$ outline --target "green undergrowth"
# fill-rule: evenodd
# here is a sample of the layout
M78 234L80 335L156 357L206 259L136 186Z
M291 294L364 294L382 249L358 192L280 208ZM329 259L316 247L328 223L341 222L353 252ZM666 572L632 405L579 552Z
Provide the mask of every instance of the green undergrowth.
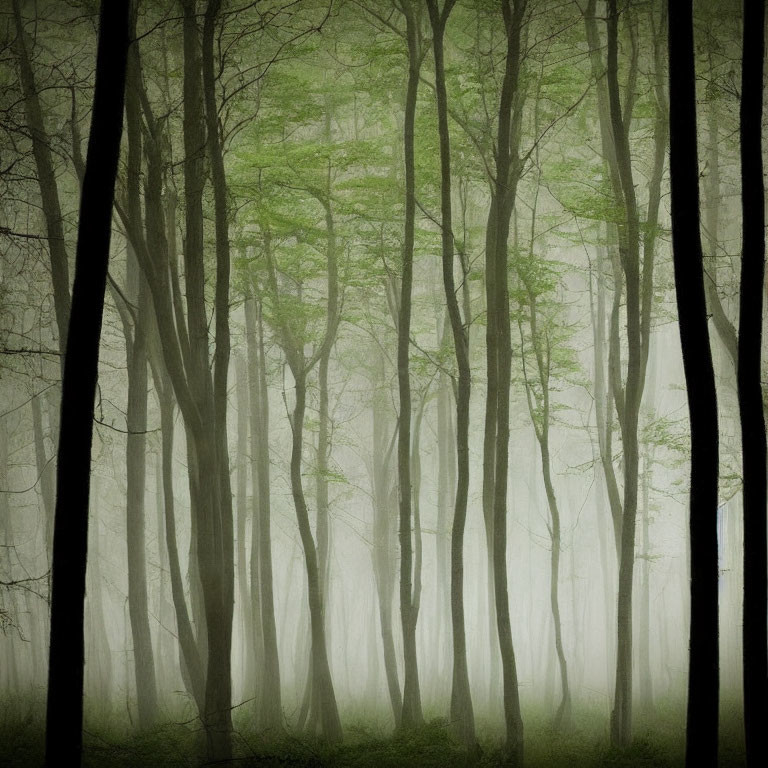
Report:
M470 759L452 738L445 718L434 718L416 731L393 734L375 719L347 718L344 743L332 748L315 739L284 733L280 738L267 740L250 730L247 712L235 712L234 759L225 764L245 768L269 767L400 768L441 768L447 766L486 768L503 765L502 738L498 726L478 718L479 755ZM525 768L625 768L640 767L682 768L684 761L684 733L680 708L661 705L652 714L637 717L633 746L627 750L616 750L608 746L605 709L585 709L575 712L571 729L555 733L547 717L530 710L525 721ZM110 712L88 710L86 716L84 768L112 767L117 768L190 768L202 765L203 735L196 721L166 723L144 733L134 732L117 709ZM0 703L0 766L32 768L43 764L43 706L8 698ZM721 726L721 765L725 768L741 768L744 764L739 720L725 706Z

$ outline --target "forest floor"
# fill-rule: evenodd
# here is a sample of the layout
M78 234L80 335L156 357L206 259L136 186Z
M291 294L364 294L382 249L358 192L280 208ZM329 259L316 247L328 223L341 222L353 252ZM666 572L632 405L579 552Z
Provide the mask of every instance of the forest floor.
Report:
M348 718L344 744L331 749L312 739L290 735L269 742L248 731L248 715L237 711L234 722L236 757L226 764L246 768L323 768L433 768L471 766L486 768L501 765L501 734L478 717L478 735L482 750L479 760L471 761L451 738L446 720L436 717L415 732L393 735L374 721ZM611 748L607 743L605 713L587 709L575 711L573 728L564 733L555 733L546 719L529 712L525 725L525 768L622 768L643 767L676 768L684 766L684 734L679 706L658 705L650 716L637 719L633 747L622 751ZM87 713L83 768L165 768L187 768L211 764L200 760L202 737L194 723L167 723L142 734L132 733L115 724L115 714L108 718L103 711ZM40 707L9 699L0 702L0 766L10 768L32 768L43 765L43 731ZM724 706L721 721L721 768L740 768L745 765L740 723L733 707Z

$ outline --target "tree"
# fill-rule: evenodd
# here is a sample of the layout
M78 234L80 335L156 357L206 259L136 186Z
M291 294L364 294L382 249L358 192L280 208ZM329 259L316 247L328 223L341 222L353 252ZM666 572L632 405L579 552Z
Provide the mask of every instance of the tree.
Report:
M462 318L456 293L452 216L451 185L451 156L444 58L444 36L446 23L455 3L451 0L445 0L441 10L436 0L426 0L433 36L432 42L435 66L435 88L438 110L441 170L441 227L443 283L458 369L458 382L456 404L456 419L457 481L454 514L451 536L451 621L453 644L453 671L451 695L451 720L462 743L470 750L477 749L467 663L464 609L464 531L466 522L469 479L469 423L470 377L468 328Z
M688 391L691 437L690 535L691 539L691 609L686 766L717 765L719 688L717 511L718 505L718 420L715 384L707 321L700 228L692 3L669 3L670 164L672 205L672 228L675 281L683 362Z
M760 0L744 4L740 122L742 229L742 265L740 291L737 379L742 441L744 525L744 575L743 670L745 730L748 767L762 765L768 758L768 738L764 725L764 715L768 708L768 632L765 619L768 600L766 526L767 493L765 407L761 378L761 363L765 260L765 200L762 152L762 120L763 100L762 77L765 48L765 3Z
M112 208L122 132L127 55L129 38L129 3L125 0L101 5L92 117L80 209L71 313L69 320L63 380L55 520L54 524L50 654L46 730L46 761L49 766L61 764L80 765L82 749L84 638L83 626L87 548L92 429L98 370L98 356L111 235Z
M415 193L414 127L420 68L424 53L421 49L419 28L420 14L412 0L403 0L399 8L405 18L408 64L403 131L403 148L405 159L405 213L401 279L397 325L397 365L399 404L397 456L399 491L399 537L401 557L399 591L404 654L403 708L400 725L404 730L423 723L416 645L417 612L414 607L413 574L411 459L411 388L409 366L416 198Z
M497 148L495 152L495 170L486 236L487 370L488 375L484 448L483 504L485 514L493 520L492 530L494 593L498 636L502 662L504 715L506 735L505 750L508 761L512 766L523 765L523 725L520 708L516 662L511 631L507 571L507 494L509 459L509 410L511 367L511 342L508 279L508 243L511 217L521 170L519 149L522 96L520 92L521 34L527 3L523 0L501 0L501 9L506 39L505 65L498 110Z

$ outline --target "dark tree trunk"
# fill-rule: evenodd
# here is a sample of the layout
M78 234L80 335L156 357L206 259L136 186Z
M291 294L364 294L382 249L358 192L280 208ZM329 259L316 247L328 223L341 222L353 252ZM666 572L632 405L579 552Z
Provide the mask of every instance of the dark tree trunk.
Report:
M132 338L128 348L128 399L126 416L127 436L126 518L128 575L128 601L133 647L139 726L144 729L150 728L157 721L158 709L155 664L150 630L147 592L145 520L147 400L147 340L145 322L149 308L147 288L140 284ZM126 329L126 338L130 340L130 329Z
M257 645L257 631L260 640L260 591L258 575L258 549L252 554L251 561L256 567L256 580L249 580L249 572L246 539L247 510L248 442L249 408L247 371L245 360L238 356L236 363L237 443L236 496L237 501L236 528L236 552L238 599L240 603L240 616L244 648L242 657L244 671L242 699L260 696L260 686L257 682L256 670L263 666L261 642ZM258 532L258 518L259 512L257 502L258 485L257 473L253 472L253 488L254 510L252 526ZM258 547L258 534L252 541ZM254 614L259 622L254 624ZM255 438L253 444L258 444Z
M291 486L305 558L307 572L309 609L310 613L312 688L313 707L317 713L317 721L327 742L333 744L342 741L342 730L329 666L325 635L324 616L317 553L311 529L301 476L303 433L303 424L306 405L306 375L302 368L292 368L295 381L296 402L292 417Z
M413 534L412 493L410 472L411 432L411 393L409 363L415 220L415 158L414 149L416 104L420 70L420 61L416 9L411 0L404 0L402 10L406 20L406 33L409 65L406 93L403 136L405 161L405 228L402 255L401 287L398 317L397 366L399 401L400 405L397 456L399 487L399 535L401 558L399 591L404 660L403 706L400 728L410 729L423 723L416 643L417 614L413 604Z
M189 683L190 692L194 699L199 712L204 712L205 682L205 674L191 621L184 591L184 584L180 565L176 532L173 478L174 412L173 394L170 382L166 378L160 396L162 456L163 503L165 528L165 540L168 556L172 598L174 606L181 658ZM159 377L155 376L156 387Z
M706 238L704 282L707 304L717 336L736 370L738 363L738 344L736 330L725 312L718 290L718 263L720 204L721 206L719 137L717 115L717 103L713 98L708 105L707 131L708 135L706 160L707 170L704 187L705 201L704 221Z
M519 90L521 55L521 32L526 3L522 0L501 0L501 7L506 37L506 57L498 113L497 148L489 223L494 225L493 233L486 239L492 247L487 256L486 282L490 282L488 317L488 335L493 347L489 351L487 408L495 411L495 417L491 425L493 441L493 493L487 503L492 505L493 532L492 536L494 589L497 628L501 658L505 728L505 759L511 766L523 765L523 725L520 708L517 672L511 629L507 572L507 502L509 459L509 405L511 378L511 339L508 282L508 244L511 214L515 204L519 169L518 149L522 98ZM489 445L488 416L486 412L486 440Z
M84 639L84 617L92 432L104 296L108 266L114 192L122 133L126 64L129 34L128 0L114 1L101 6L92 119L80 209L72 306L67 338L77 340L67 346L64 368L54 533L51 609L51 634L46 727L46 765L80 765L82 750Z
M450 568L451 512L455 503L456 473L456 445L453 420L451 414L454 398L451 385L452 380L447 372L441 371L438 375L438 386L436 410L438 452L436 552L437 626L438 637L436 651L431 661L431 677L442 683L446 682L444 672L447 666L447 657L450 652ZM438 327L438 342L444 349L450 341L450 321L446 313L442 328ZM445 696L447 689L440 688L437 695Z
M614 746L627 747L631 741L632 711L632 601L639 456L638 445L638 421L643 379L643 360L641 322L640 241L639 216L632 170L628 131L630 114L627 105L633 103L634 93L628 93L623 112L620 100L618 78L618 12L615 0L608 0L606 77L613 147L618 185L614 187L614 195L624 210L624 217L618 226L619 238L618 256L614 261L615 280L620 269L623 273L626 290L626 303L628 355L626 385L622 388L618 355L614 355L615 372L612 377L612 386L622 439L624 462L624 493L620 540L617 615L617 665L613 711L611 717L611 739ZM615 310L611 323L617 328L618 314Z
M469 420L470 386L469 341L468 330L463 321L456 292L454 273L454 250L452 222L450 137L448 123L448 108L444 61L444 34L447 21L455 0L446 0L441 11L436 0L426 0L433 34L433 48L435 67L435 88L437 100L441 171L441 228L443 281L458 370L458 382L456 404L457 444L457 484L451 538L451 621L453 645L453 666L450 713L452 726L457 736L468 750L477 751L474 717L468 673L464 604L464 533L466 522L469 479Z
M133 248L128 243L126 269L126 295L136 309L132 314L124 310L120 313L126 345L128 396L126 415L127 436L126 457L126 534L128 577L128 605L134 653L134 661L139 727L146 729L155 723L157 716L157 687L149 621L145 553L146 546L145 535L146 438L147 420L147 312L150 306L145 280L139 271ZM140 185L142 145L139 96L140 64L138 57L133 50L128 57L126 95L127 168L126 173L127 203L129 215L138 222L142 222ZM135 5L131 15L131 39L135 38Z
M739 322L737 379L742 441L743 473L744 558L743 681L747 764L750 768L768 763L768 735L765 718L768 707L768 635L766 623L766 606L768 597L766 535L766 437L763 393L761 385L761 354L765 260L765 202L762 145L763 75L765 44L765 5L763 0L744 2L742 80L740 124L742 203L742 261Z
M331 744L341 743L343 735L328 658L321 579L319 568L317 546L313 537L302 479L303 434L306 405L306 385L308 373L333 344L339 323L338 278L335 249L329 236L327 254L328 288L326 329L320 346L309 360L304 356L304 345L294 337L291 327L282 320L279 326L281 344L295 382L295 404L291 418L292 440L290 468L291 489L306 566L310 620L311 654L311 706L313 713L312 724L319 727L325 741ZM280 303L280 296L275 265L271 255L269 232L265 232L264 254L267 264L270 287L278 308ZM326 213L331 202L327 200Z
M202 52L194 1L185 0L183 4L184 86L184 132L185 243L184 256L191 367L190 389L201 421L190 428L197 479L197 523L196 552L204 603L207 639L206 688L204 718L209 759L224 760L231 756L231 642L234 578L232 507L226 444L226 386L229 355L228 305L229 265L226 224L226 211L222 212L223 168L220 155L211 147L218 144L218 124L206 143L205 118L211 116L212 44L215 4L206 11ZM215 348L213 381L209 369L208 321L205 303L203 220L202 197L205 177L204 166L206 144L210 154L216 213L216 245ZM204 97L208 107L203 110Z
M714 372L712 362L707 321L700 228L693 23L692 1L668 3L669 18L670 157L673 255L680 334L687 391L691 434L690 535L691 553L691 610L686 752L686 766L716 766L718 750L719 648L718 639L718 552L717 529L718 487L718 419Z

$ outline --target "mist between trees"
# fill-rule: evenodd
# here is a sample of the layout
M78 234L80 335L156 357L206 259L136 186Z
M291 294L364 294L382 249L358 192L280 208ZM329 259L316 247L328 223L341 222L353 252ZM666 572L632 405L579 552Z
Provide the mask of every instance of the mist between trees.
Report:
M83 2L5 0L0 15L0 764L295 765L765 765L768 680L766 649L766 467L764 378L763 3L510 0L211 0Z

